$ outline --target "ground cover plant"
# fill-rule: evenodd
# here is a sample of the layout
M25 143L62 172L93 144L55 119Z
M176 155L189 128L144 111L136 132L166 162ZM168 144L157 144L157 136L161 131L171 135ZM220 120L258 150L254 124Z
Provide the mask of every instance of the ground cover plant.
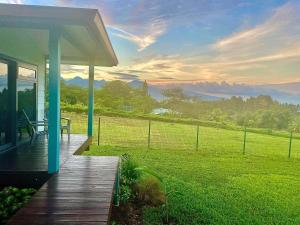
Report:
M126 148L107 146L93 146L85 155L121 155L125 153L130 153L134 159L141 164L159 172L166 182L168 189L180 192L180 195L169 196L169 215L170 221L174 224L277 224L300 224L300 196L299 192L300 184L300 178L299 174L300 166L299 160L290 160L277 157L242 155L230 152L200 151L188 151L165 149L154 149ZM144 224L148 225L163 224L166 219L166 212L162 206L158 208L146 208L143 213Z
M172 224L194 225L205 224L300 224L300 196L299 192L300 184L299 172L300 168L299 154L300 150L300 144L298 139L293 140L291 159L288 158L289 138L263 134L249 133L247 137L246 154L242 155L243 139L243 132L210 127L200 127L200 139L199 150L195 151L195 128L192 132L189 126L180 124L168 124L162 123L152 124L152 134L151 147L147 149L147 121L134 121L122 118L109 118L106 122L102 121L102 128L100 139L100 146L94 145L84 155L117 155L130 154L139 165L146 166L160 175L166 184L168 190L180 193L168 196L168 211L164 205L157 208L147 207L143 209L143 221L145 225Z
M28 203L28 202L33 194L34 194L36 190L31 188L27 188L21 189L14 187L4 187L0 192L0 224L6 224L6 223L10 218L18 210Z
M121 157L120 190L119 194L120 198L119 205L113 207L112 214L112 224L137 225L143 224L143 208L148 206L151 207L157 207L165 204L165 200L166 196L164 190L162 180L154 172L150 170L146 167L140 167L138 163L133 160L131 156L127 154L123 154Z

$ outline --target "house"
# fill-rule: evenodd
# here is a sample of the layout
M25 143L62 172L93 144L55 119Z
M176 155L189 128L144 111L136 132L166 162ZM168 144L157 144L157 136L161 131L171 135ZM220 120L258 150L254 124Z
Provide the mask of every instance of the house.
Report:
M158 115L162 115L167 114L171 112L171 110L164 108L155 108L154 110L153 108L152 114Z
M69 180L61 179L70 168L77 172L74 188L81 188L83 176L87 176L95 171L90 167L101 169L102 164L110 168L111 187L115 184L115 178L117 169L118 159L112 158L72 157L74 152L89 144L93 135L93 108L94 94L93 86L95 65L109 67L118 65L118 61L98 10L92 9L22 5L0 4L0 171L3 177L6 172L47 172L50 178L47 185L42 188L47 189L47 193L54 193ZM89 71L88 132L86 136L71 136L71 140L66 140L60 136L60 64L89 65ZM24 110L31 121L43 121L45 113L45 89L47 85L49 89L48 121L48 137L43 140L42 144L30 143L25 131L19 127L20 116ZM40 215L48 215L54 225L56 220L55 213L50 212L46 205L38 210L46 210L29 215L28 211L21 211L12 224L21 224L22 218L36 218ZM92 177L98 182L102 179L98 173L94 173ZM57 202L50 208L55 211L55 207L60 208ZM45 217L39 218L42 224L46 224ZM43 195L44 201L48 203L50 198ZM65 214L72 213L72 205L70 202L70 210ZM23 224L33 224L33 221L27 221ZM64 221L64 217L60 215L60 222ZM50 73L46 76L47 66ZM91 217L81 221L87 222ZM93 219L99 218L98 213ZM78 199L80 194L76 192ZM91 189L91 194L95 191ZM89 204L88 200L85 204Z

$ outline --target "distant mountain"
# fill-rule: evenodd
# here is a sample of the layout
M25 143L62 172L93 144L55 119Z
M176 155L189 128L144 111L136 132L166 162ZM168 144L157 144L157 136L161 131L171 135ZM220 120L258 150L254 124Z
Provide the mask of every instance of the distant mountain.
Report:
M295 104L300 104L300 82L279 84L256 85L236 84L230 84L226 82L217 83L217 82L201 82L197 83L179 83L157 84L148 84L149 92L150 96L161 102L164 98L161 92L165 89L178 87L182 88L185 94L189 96L196 96L208 101L217 100L224 98L229 98L233 96L240 96L244 98L252 97L260 95L268 95L277 101ZM88 87L88 79L84 79L80 77L75 77L65 81L67 85L74 85L84 87ZM142 87L144 81L138 80L134 80L128 83L131 87L136 88ZM103 87L107 81L103 80L94 80L94 87L98 89Z
M67 85L73 85L87 88L89 84L89 83L88 79L84 79L78 76L75 77L71 79L64 80ZM98 89L103 87L105 85L106 81L104 80L94 80L94 88Z
M263 85L257 85L235 84L229 84L225 82L218 83L216 82L203 82L199 83L184 83L180 84L176 83L172 84L167 84L159 85L161 89L171 88L178 87L182 88L186 92L191 94L188 95L195 95L200 97L204 94L204 100L215 100L213 99L208 99L207 96L214 98L229 98L233 96L240 96L244 98L252 97L260 95L268 95L277 101L296 104L300 104L300 83L273 84Z
M285 92L292 94L299 95L300 93L300 82L293 82L295 83L290 83L274 84L262 85L262 87L273 89Z

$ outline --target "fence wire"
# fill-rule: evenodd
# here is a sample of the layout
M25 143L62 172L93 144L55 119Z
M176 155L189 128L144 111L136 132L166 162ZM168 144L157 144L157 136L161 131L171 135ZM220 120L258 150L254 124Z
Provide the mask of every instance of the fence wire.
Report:
M98 144L98 131L100 135L99 140L100 145L147 149L170 149L187 151L192 150L197 151L197 126L177 123L155 121L151 121L150 132L149 138L149 120L103 116L100 117L100 130L98 130L99 126L99 116L94 115L94 144ZM207 152L215 154L228 154L237 153L242 155L244 144L244 131L240 130L232 130L210 127L203 127L199 126L198 151ZM266 134L260 134L247 131L245 147L245 155L261 156L266 157L283 157L288 158L290 140L289 133L284 134L285 137L274 136ZM87 134L87 115L83 114L70 113L66 113L62 116L71 118L72 122L71 129L72 133ZM300 159L300 143L299 134L295 134L291 146L291 158L296 159Z

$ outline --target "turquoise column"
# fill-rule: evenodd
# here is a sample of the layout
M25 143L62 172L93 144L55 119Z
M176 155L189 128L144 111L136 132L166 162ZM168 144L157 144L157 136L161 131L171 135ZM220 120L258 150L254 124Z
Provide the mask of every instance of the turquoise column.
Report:
M60 63L61 59L60 38L60 32L54 28L49 31L49 76L49 104L48 123L49 121L48 128L49 135L48 144L48 173L55 173L59 171L60 157Z
M92 137L93 135L93 126L94 102L94 65L89 65L89 88L88 111L88 137Z

